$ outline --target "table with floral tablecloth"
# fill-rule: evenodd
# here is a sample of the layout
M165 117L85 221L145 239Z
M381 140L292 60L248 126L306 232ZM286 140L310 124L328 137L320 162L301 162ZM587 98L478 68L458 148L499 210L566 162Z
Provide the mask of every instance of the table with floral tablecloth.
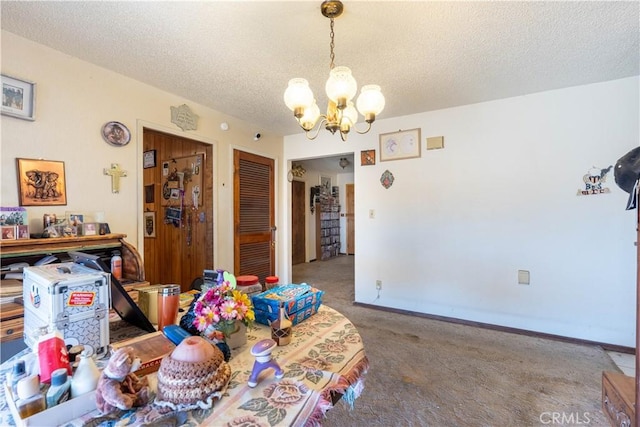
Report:
M95 410L78 419L72 420L68 426L130 426L159 423L163 421L177 425L236 426L295 426L320 425L326 411L330 409L336 396L341 396L348 404L352 404L362 391L368 363L361 338L353 324L344 316L332 308L321 305L317 313L294 327L292 340L289 345L276 348L272 354L284 372L284 378L276 379L271 369L262 372L256 388L250 388L247 384L255 359L250 353L251 347L257 342L270 336L270 327L256 323L247 330L247 344L233 351L229 363L232 370L230 382L221 399L216 401L211 409L180 412L151 404L139 409L102 416ZM155 373L147 376L155 397L156 379Z

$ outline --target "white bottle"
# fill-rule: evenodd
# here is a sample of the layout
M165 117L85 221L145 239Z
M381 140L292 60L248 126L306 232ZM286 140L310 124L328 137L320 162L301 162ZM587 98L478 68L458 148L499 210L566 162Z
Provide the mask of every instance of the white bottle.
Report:
M73 376L71 382L71 397L74 398L94 390L96 389L99 378L101 374L94 361L93 357L87 355L87 350L84 350L81 354L79 363Z

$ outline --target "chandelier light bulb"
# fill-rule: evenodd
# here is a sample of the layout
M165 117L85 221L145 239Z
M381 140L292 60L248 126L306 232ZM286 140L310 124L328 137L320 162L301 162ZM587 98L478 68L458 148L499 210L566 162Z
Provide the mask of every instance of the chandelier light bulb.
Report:
M357 122L358 116L358 112L355 107L352 101L347 103L347 107L343 110L342 114L341 129L345 129L345 133L347 133L353 125Z
M327 96L334 102L336 103L338 109L342 109L346 107L348 102L353 99L357 92L357 83L350 69L344 66L337 66L330 71L330 76L326 83L325 88Z
M366 118L371 116L374 118L371 121L375 120L375 116L379 114L384 109L385 103L385 99L378 85L366 85L362 87L361 92L357 100L357 110Z
M295 116L298 118L302 117L305 109L312 105L314 101L313 93L309 87L309 84L307 80L302 78L294 78L289 81L288 86L284 94L284 101L288 108L293 111Z
M304 115L299 119L299 123L302 128L307 131L313 129L317 121L320 116L320 110L314 98L313 104L309 107L304 110Z

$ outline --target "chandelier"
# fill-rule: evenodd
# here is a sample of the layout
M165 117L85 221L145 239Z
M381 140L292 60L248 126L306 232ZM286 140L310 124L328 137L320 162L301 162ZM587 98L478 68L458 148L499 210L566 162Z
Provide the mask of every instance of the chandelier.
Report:
M293 111L295 118L304 131L308 139L312 140L317 137L322 126L333 134L338 130L343 141L347 141L347 135L352 128L359 134L364 134L368 132L377 115L382 111L385 105L385 100L378 85L366 85L362 87L355 106L352 100L357 91L357 83L348 67L334 65L334 19L342 14L344 8L342 2L338 0L327 0L321 4L321 13L330 20L330 75L325 86L326 93L329 98L326 115L321 114L313 93L306 79L300 78L291 79L284 94L284 101L288 108ZM363 115L367 126L364 130L357 129L355 125L358 119L358 112ZM310 132L318 125L315 133Z

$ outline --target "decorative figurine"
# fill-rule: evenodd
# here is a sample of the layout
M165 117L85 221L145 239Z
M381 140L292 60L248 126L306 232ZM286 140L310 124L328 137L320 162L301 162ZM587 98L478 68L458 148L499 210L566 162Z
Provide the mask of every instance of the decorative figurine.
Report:
M248 386L252 388L258 384L258 377L262 371L269 368L273 368L275 371L275 377L279 379L283 378L284 372L279 365L271 356L272 351L277 345L275 341L271 339L263 339L255 344L252 348L251 353L256 359L253 366L251 375L248 381Z

